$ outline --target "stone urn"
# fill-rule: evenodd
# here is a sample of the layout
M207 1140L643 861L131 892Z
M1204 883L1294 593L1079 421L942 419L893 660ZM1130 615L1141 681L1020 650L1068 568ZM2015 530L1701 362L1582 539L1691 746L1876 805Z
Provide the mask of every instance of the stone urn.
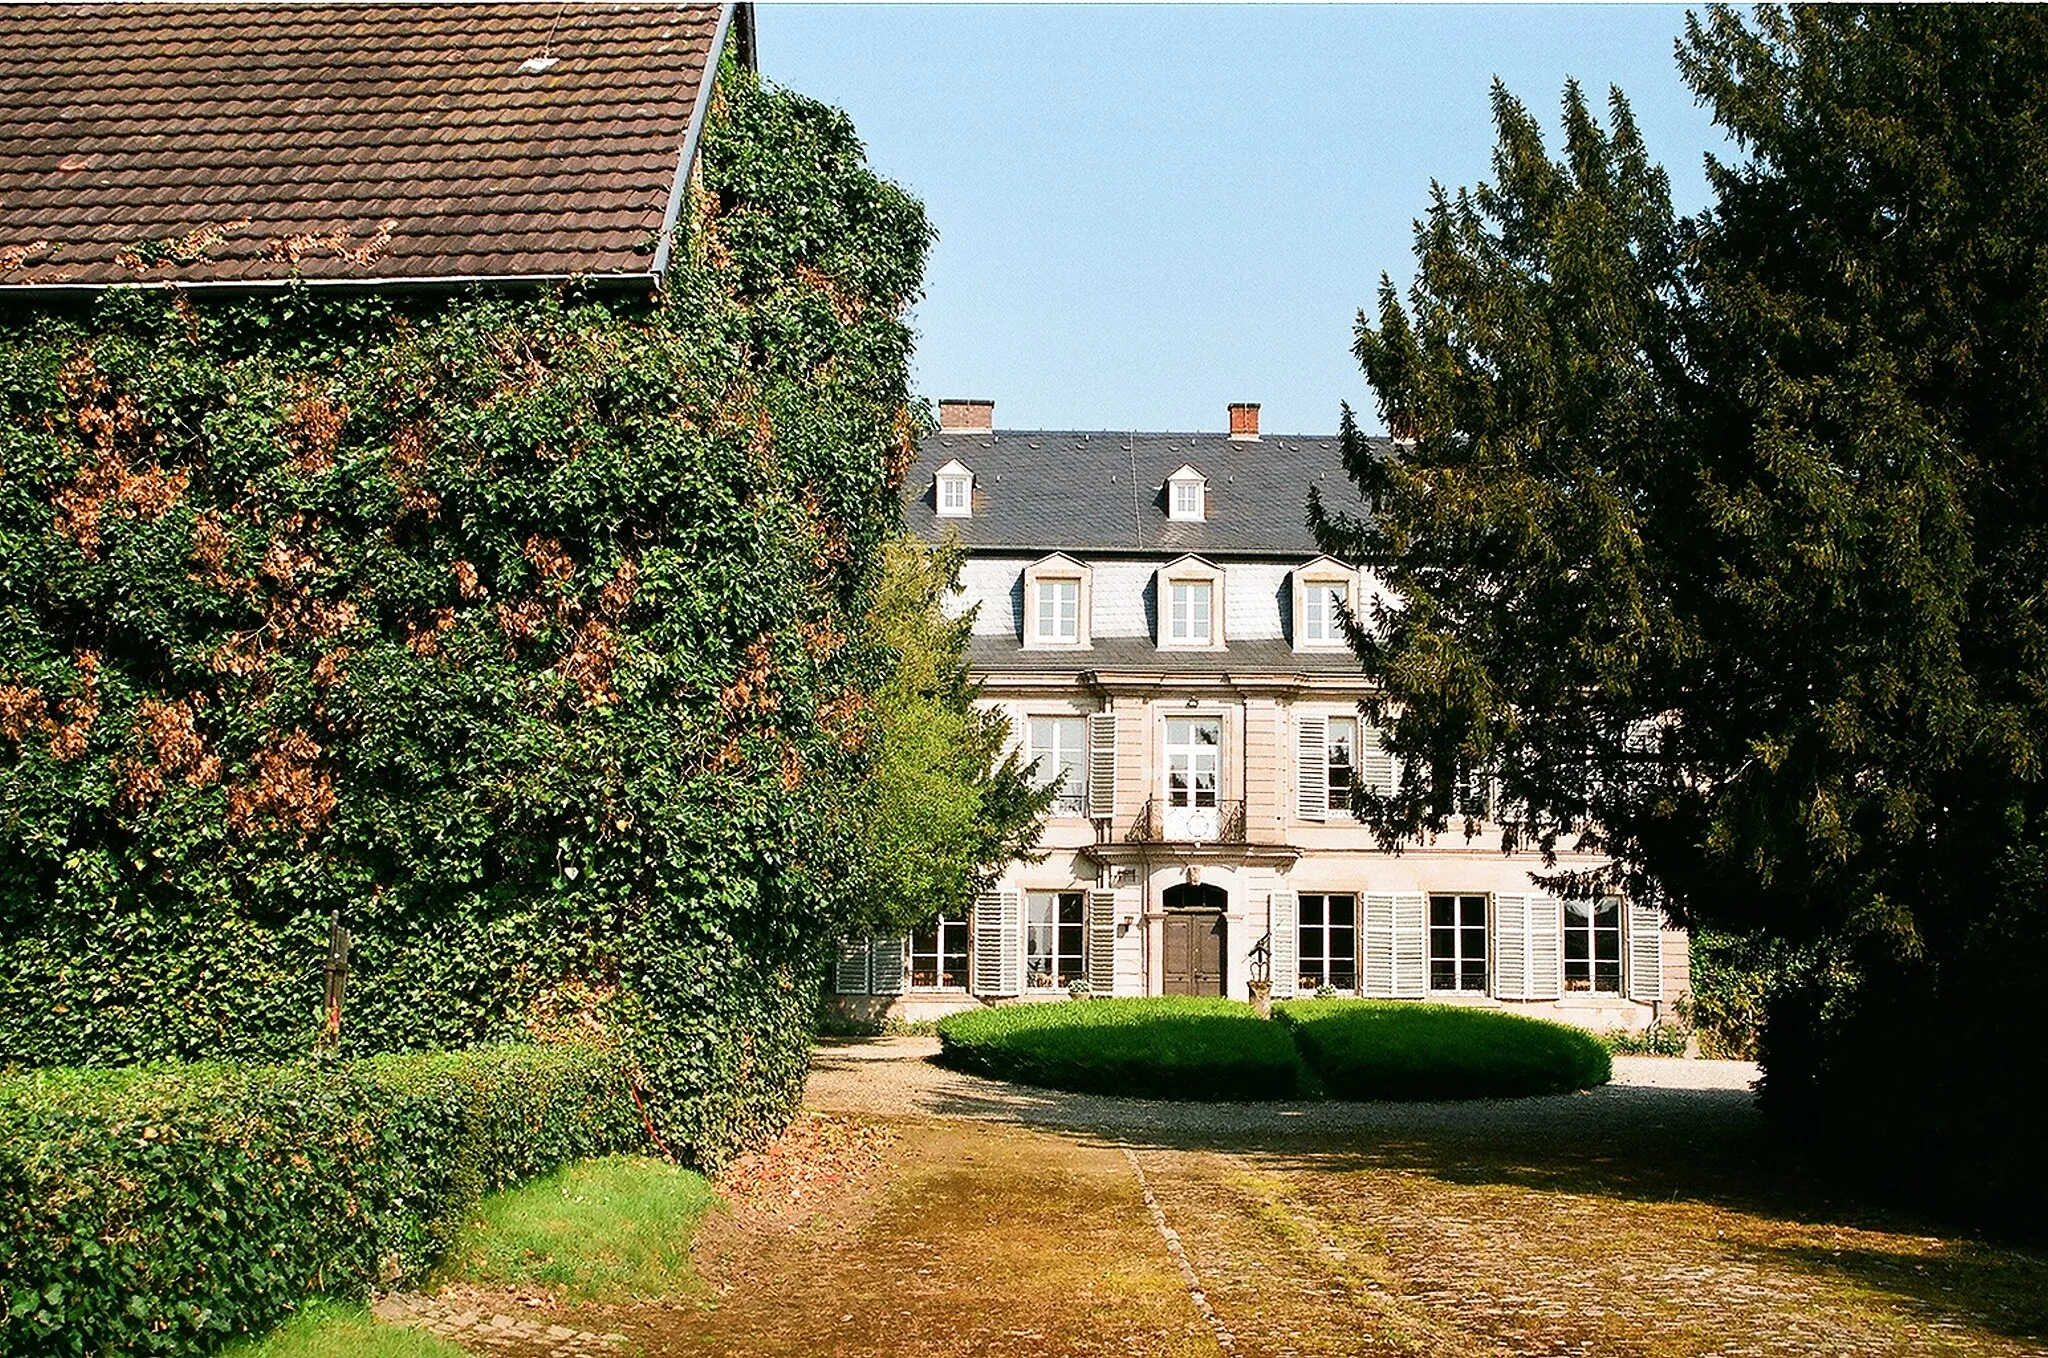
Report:
M1268 978L1249 981L1250 1002L1257 1016L1268 1020L1271 1016L1271 982Z

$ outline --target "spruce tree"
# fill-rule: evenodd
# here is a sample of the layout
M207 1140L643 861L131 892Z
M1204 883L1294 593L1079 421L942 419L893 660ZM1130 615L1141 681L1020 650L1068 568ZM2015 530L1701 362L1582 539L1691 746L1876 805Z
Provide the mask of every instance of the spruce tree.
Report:
M1679 220L1618 93L1602 128L1568 87L1562 153L1552 160L1532 117L1498 88L1495 183L1434 200L1417 233L1418 277L1405 300L1383 284L1377 321L1360 318L1357 352L1398 445L1377 458L1346 417L1347 457L1366 499L1358 514L1312 509L1325 548L1368 560L1402 601L1359 638L1411 777L1366 813L1388 839L1455 829L1449 785L1462 766L1498 769L1510 842L1591 847L1612 866L1566 890L1625 889L1661 901L1680 922L1791 942L1815 961L1765 1024L1766 1101L1878 1166L1910 1152L1917 1176L1981 1206L2021 1211L2048 1198L2022 1110L2048 1092L2048 1026L2030 989L2048 970L2048 512L2043 344L2048 315L2048 21L2038 9L1812 7L1692 18L1678 50L1683 76L1736 142L1737 158L1710 166L1713 207Z

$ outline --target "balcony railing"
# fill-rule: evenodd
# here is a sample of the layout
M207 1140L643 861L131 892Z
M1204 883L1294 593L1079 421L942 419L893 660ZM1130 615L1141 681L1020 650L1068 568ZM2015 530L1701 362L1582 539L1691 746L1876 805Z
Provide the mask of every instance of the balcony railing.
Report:
M1203 806L1177 806L1156 797L1148 800L1124 839L1130 843L1205 843L1242 844L1246 842L1245 808L1243 801L1223 801Z

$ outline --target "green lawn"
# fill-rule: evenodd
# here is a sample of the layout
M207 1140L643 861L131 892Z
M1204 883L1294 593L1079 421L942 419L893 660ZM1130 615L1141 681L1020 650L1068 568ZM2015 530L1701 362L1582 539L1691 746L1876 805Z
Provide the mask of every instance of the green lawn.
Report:
M690 1267L690 1247L696 1223L715 1198L715 1190L703 1176L648 1157L615 1156L584 1162L485 1200L477 1221L461 1234L437 1274L439 1279L489 1286L538 1286L567 1302L659 1300L687 1294L695 1282Z
M1299 1094L1304 1072L1286 1028L1257 1018L1248 1006L1227 1000L1170 997L1147 999L1103 999L1012 1005L952 1015L937 1025L944 1062L959 1069L1033 1085L1123 1096L1206 1101L1286 1099Z
M359 1307L318 1300L307 1305L299 1314L264 1338L237 1343L225 1351L224 1358L468 1358L461 1348L424 1332L380 1324Z
M1519 1096L1593 1087L1611 1076L1609 1053L1595 1037L1576 1028L1495 1011L1401 1001L1303 1000L1275 1006L1276 1021L1259 1020L1248 1005L1221 999L1150 998L1072 1001L1004 1006L952 1015L938 1025L943 1062L955 1068L1016 1082L1082 1092L1197 1101L1285 1099L1321 1095L1349 1099L1451 1099Z
M1612 1074L1609 1052L1595 1036L1574 1027L1491 1010L1404 1001L1316 999L1286 1002L1275 1007L1276 1018L1293 1032L1304 1058L1318 1073L1330 1097L1363 1100L1414 1100L1510 1097L1563 1092L1605 1084Z

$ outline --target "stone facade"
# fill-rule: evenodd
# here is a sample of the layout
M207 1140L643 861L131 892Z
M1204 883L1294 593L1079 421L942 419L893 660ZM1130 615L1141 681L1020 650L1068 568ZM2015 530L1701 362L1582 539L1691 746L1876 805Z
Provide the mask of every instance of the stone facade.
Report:
M1351 790L1399 777L1360 705L1372 693L1343 637L1342 615L1376 596L1371 574L1319 555L1300 524L1309 483L1331 496L1334 439L1256 439L1256 408L1233 407L1233 436L1027 434L941 428L905 490L912 529L960 535L970 551L956 608L976 610L972 662L986 703L1006 712L1017 744L1064 793L1040 840L1041 862L1013 864L967 917L905 938L856 940L838 967L836 1003L850 1016L915 1020L974 1005L1092 994L1212 993L1247 999L1253 980L1270 978L1275 998L1321 991L1481 1004L1602 1029L1633 1028L1670 1016L1687 983L1686 935L1628 901L1560 902L1531 880L1545 868L1534 854L1503 854L1485 779L1465 790L1472 828L1385 850L1350 810ZM965 466L975 477L975 514L959 522L936 516L932 468ZM1100 519L1100 505L1062 505L1091 491L1132 517L1090 546L1072 524ZM1175 524L1173 489L1193 468L1207 493L1178 500L1202 519ZM1257 478L1229 470L1249 453L1266 455Z

